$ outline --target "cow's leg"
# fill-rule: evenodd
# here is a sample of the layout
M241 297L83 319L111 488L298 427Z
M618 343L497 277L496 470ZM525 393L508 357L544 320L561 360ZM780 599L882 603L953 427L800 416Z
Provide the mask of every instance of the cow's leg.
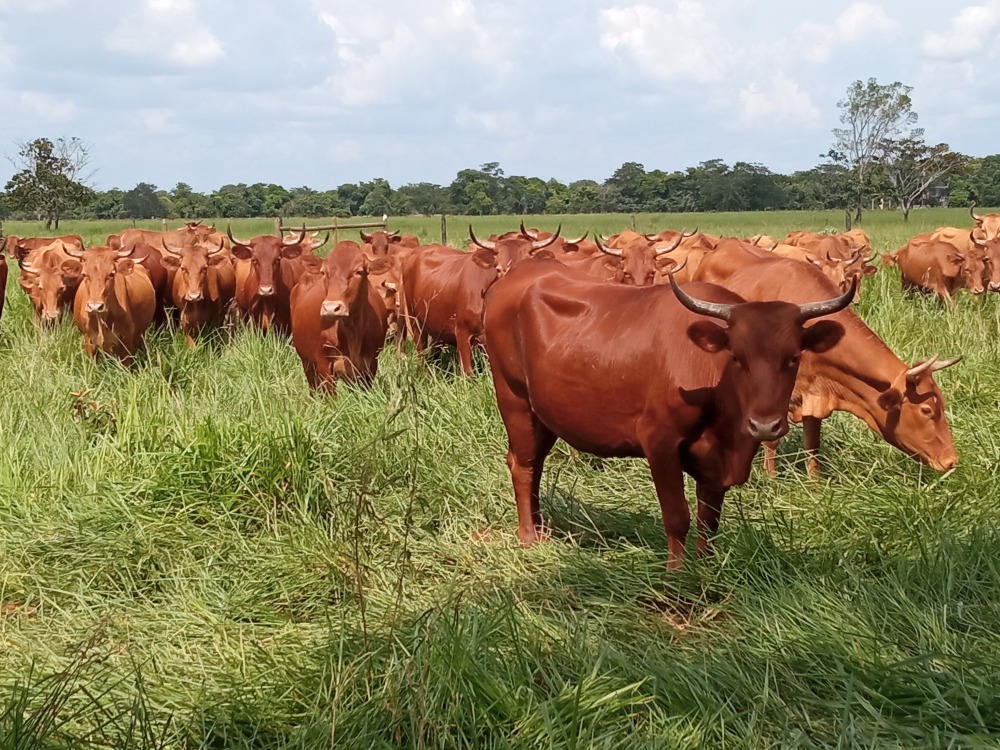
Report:
M772 477L776 477L776 460L778 440L768 441L763 443L763 459L764 469L768 476Z
M527 400L515 396L499 377L496 381L499 410L508 434L508 445L507 462L511 475L518 515L518 538L523 546L529 546L544 537L544 526L540 508L540 482L545 459L556 441L556 436L546 428L531 410Z
M808 416L803 416L803 436L804 446L807 456L807 473L812 478L819 478L821 473L819 456L820 446L820 435L822 420L816 417Z
M311 389L319 389L319 382L317 370L313 362L308 357L300 356L304 372L307 382Z
M724 488L711 487L702 483L698 483L696 489L698 512L698 555L711 555L714 551L712 540L717 531L719 526L726 489Z
M463 375L471 377L474 373L472 355L472 343L471 336L465 330L458 330L456 334L457 347L459 359Z
M661 509L662 520L668 543L668 569L683 568L685 553L685 544L690 525L690 513L684 493L683 472L679 455L676 449L669 449L651 454L647 453L653 479Z
M317 358L314 363L316 368L317 378L317 387L329 395L335 395L336 391L335 385L336 385L331 359L325 355Z

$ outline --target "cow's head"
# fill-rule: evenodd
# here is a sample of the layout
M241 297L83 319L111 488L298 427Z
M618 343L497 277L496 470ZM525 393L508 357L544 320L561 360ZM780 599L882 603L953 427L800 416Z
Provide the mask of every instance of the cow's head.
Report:
M229 227L226 232L232 244L231 253L236 258L250 261L258 279L257 296L264 298L275 297L277 290L277 283L280 277L280 263L282 259L290 260L301 256L303 252L302 242L306 239L306 231L304 227L293 243L286 243L281 238L271 235L262 235L245 242L234 238Z
M946 419L944 398L933 378L933 374L960 361L961 357L950 360L940 360L935 356L907 368L878 395L877 405L884 412L883 419L885 425L884 436L886 440L909 455L939 471L946 471L957 466L958 458L949 426Z
M216 247L206 247L199 244L186 246L180 249L169 246L164 241L163 246L167 253L160 258L163 266L175 272L174 281L174 289L175 301L188 302L198 302L208 298L216 301L220 295L214 275L208 274L210 269L230 262L223 252L224 246L221 240Z
M836 321L823 320L805 328L806 321L838 312L849 305L855 293L855 286L839 297L815 303L759 302L723 303L701 300L685 292L671 275L671 284L678 300L692 312L726 321L729 326L723 327L707 320L691 324L687 335L696 345L708 352L729 351L730 357L726 372L731 379L731 389L737 400L742 427L746 435L757 441L777 440L788 431L787 413L802 351L824 352L836 345L844 334L844 327Z
M500 236L494 240L480 240L475 234L470 223L469 232L471 241L481 249L491 253L495 256L495 264L499 277L505 276L515 264L529 257L540 250L554 244L558 240L561 229L561 224L553 235L541 240L532 240L527 236L519 232L510 232Z
M390 233L381 230L368 234L360 229L360 236L363 242L371 245L373 255L378 256L389 255L391 244L399 244L400 240L400 236L398 231Z
M67 247L66 252L80 261L80 284L76 296L84 295L83 304L84 311L91 317L103 317L108 313L109 302L115 297L115 280L118 275L126 276L134 272L135 264L143 258L130 258L135 246L131 245L118 250L105 246L92 247L86 250L79 250Z
M685 235L677 233L671 242L653 245L643 235L618 248L607 247L601 240L599 236L595 236L595 241L599 250L606 255L617 260L612 262L617 271L616 278L619 282L628 285L645 286L655 284L657 271L672 267L675 263L666 256L679 246Z
M80 283L82 267L78 260L65 257L55 250L50 250L43 253L35 263L25 262L22 266L22 286L28 294L33 306L36 318L46 325L54 325L61 316L61 301L74 292Z
M985 269L984 274L987 286L989 291L1000 292L1000 238L987 241L979 238L978 238L974 232L970 233L971 241L974 245L982 249L984 253L984 265Z
M985 291L984 278L986 271L986 250L976 242L964 253L957 252L957 261L960 265L960 272L965 287L974 294L980 294Z
M976 224L977 233L980 238L988 241L1000 237L1000 214L994 213L982 215L975 213L974 209L976 205L974 201L970 207L970 214Z
M323 321L329 323L349 317L351 312L363 291L367 294L369 274L384 274L392 268L392 258L381 256L371 260L363 253L359 245L351 240L338 243L324 261L321 269L325 290L324 297L319 314Z

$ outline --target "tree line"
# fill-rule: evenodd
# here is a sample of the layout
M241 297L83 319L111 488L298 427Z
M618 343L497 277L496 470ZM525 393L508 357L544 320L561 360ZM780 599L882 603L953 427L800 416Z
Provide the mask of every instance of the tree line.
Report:
M337 217L424 214L542 214L846 209L853 206L859 220L864 206L885 205L901 208L905 218L912 207L923 205L1000 205L1000 154L975 159L952 151L945 143L926 145L909 97L911 88L900 83L883 85L871 79L852 82L846 98L838 103L842 128L833 128L834 144L818 166L784 176L760 164L712 159L681 171L648 170L639 162L626 162L604 181L580 180L566 184L554 179L506 174L497 161L459 171L449 186L423 182L394 187L383 177L324 191L271 184L228 184L210 193L197 192L184 182L167 191L144 181L129 190L96 190L87 186L89 147L77 138L39 139L19 144L18 157L10 159L17 170L0 196L0 218L34 218L58 227L59 218L100 219L222 217Z

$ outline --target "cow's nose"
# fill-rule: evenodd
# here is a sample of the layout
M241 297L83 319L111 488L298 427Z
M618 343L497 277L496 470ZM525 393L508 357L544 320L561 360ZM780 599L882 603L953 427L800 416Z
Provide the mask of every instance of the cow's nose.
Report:
M185 295L185 300L190 301L197 301L201 300L203 295L199 290L194 292L190 292Z
M86 307L88 312L101 313L105 311L106 307L104 301L99 301L95 302L91 301L93 302L88 302Z
M989 290L992 291L996 292L1000 292L1000 282L991 282L989 285Z
M321 315L324 318L332 318L343 317L347 315L347 305L342 301L325 301L322 306Z
M271 285L263 285L259 287L259 296L273 296L275 292L274 291L274 287Z
M758 441L774 440L783 436L787 431L787 423L784 418L780 417L772 420L757 420L753 418L748 418L748 431L751 437Z

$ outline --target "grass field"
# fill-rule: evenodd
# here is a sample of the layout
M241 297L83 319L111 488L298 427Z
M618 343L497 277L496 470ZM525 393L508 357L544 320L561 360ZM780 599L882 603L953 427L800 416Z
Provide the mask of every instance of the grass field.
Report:
M893 268L867 279L859 312L904 360L964 354L963 363L938 375L962 463L946 476L929 471L882 442L856 418L838 414L824 427L824 479L810 482L803 470L796 427L782 445L777 481L756 468L748 485L730 491L714 558L667 574L665 540L647 467L640 461L591 459L556 445L543 482L542 508L555 528L553 542L518 548L504 434L487 372L463 381L452 360L435 367L387 348L372 392L341 388L336 399L311 396L290 344L242 329L186 349L178 331L154 331L136 368L87 360L71 320L54 331L37 331L12 271L0 333L0 376L7 385L0 409L0 748L160 747L179 748L504 748L997 747L1000 743L1000 499L998 495L1000 359L998 296L958 295L955 310L902 294ZM637 229L685 228L737 235L842 227L843 214L637 215ZM896 213L868 213L863 224L878 251L895 250L911 235L944 224L969 225L967 211L914 211L907 226ZM630 226L629 216L528 217L527 225L609 233ZM121 224L64 222L60 229L97 243ZM439 218L390 220L390 227L439 240ZM478 235L517 227L517 217L474 219ZM244 237L274 229L266 220L234 222L234 233ZM6 233L36 235L39 225L6 222ZM465 237L466 219L448 219L453 243Z

